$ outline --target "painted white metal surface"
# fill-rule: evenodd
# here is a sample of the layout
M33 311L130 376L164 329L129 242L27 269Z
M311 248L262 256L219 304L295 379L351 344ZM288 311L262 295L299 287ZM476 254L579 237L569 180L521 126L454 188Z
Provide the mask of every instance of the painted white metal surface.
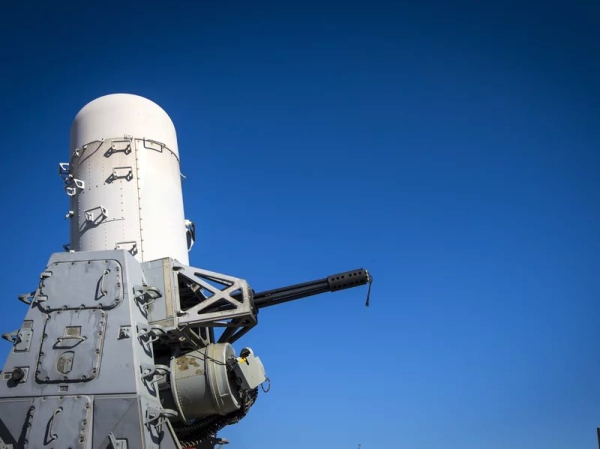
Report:
M108 249L127 249L141 262L167 257L172 257L185 264L189 264L181 183L179 155L174 125L164 110L150 100L131 94L114 94L101 97L84 106L75 118L71 130L69 177L67 191L71 197L71 249L77 251L92 251Z

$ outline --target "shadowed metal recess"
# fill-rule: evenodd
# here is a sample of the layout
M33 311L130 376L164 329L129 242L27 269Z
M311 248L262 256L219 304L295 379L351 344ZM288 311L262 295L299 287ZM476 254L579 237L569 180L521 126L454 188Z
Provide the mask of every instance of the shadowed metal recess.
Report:
M312 281L256 293L244 279L189 266L187 253L196 239L195 224L184 218L178 150L174 126L165 112L151 101L132 95L118 94L100 98L85 106L76 117L71 132L71 160L58 166L71 206L65 217L71 223L71 242L65 246L66 252L52 254L34 289L17 297L28 308L21 328L1 334L13 347L0 373L0 449L148 449L217 448L229 442L218 434L224 427L239 422L257 400L259 390L268 391L269 380L261 360L250 347L242 347L238 354L232 345L258 324L259 310L301 298L370 284L373 277L363 268Z

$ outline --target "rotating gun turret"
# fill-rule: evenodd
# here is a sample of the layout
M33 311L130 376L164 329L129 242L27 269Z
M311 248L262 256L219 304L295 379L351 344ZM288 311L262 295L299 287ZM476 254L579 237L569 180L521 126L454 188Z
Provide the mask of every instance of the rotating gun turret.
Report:
M185 218L178 147L174 125L164 110L154 103L136 95L114 94L96 99L80 110L73 122L68 162L59 163L59 173L69 200L69 212L60 214L70 221L70 242L63 246L66 252L52 254L35 288L18 297L28 308L20 328L1 335L13 345L0 373L0 449L51 447L57 448L170 449L219 447L226 442L217 435L223 427L241 421L257 398L259 389L268 381L262 362L251 348L243 347L237 356L232 344L257 325L260 309L327 292L332 292L369 284L368 303L372 277L366 269L358 269L291 286L256 292L243 279L190 266L188 252L196 240L195 223Z

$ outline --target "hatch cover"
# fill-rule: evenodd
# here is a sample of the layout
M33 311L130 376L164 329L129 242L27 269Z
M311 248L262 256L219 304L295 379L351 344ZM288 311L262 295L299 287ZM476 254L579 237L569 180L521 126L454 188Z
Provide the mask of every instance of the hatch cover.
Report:
M39 397L34 399L31 410L32 420L24 447L28 449L82 449L86 447L89 434L91 399L87 396L66 396L62 397Z
M59 311L48 314L44 332L45 336L39 355L36 373L36 380L41 383L64 382L78 382L91 380L96 377L99 367L105 331L107 312L98 309L92 310L85 309L74 311Z
M56 310L90 308L110 309L119 304L123 299L122 272L121 265L115 260L93 260L93 261L59 262L51 264L42 275L38 297L36 299L41 308L47 312Z

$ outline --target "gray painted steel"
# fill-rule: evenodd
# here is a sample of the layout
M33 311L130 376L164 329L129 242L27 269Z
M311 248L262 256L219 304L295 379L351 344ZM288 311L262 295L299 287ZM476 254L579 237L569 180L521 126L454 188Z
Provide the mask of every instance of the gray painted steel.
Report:
M231 345L212 343L210 328L228 322L237 327L241 316L252 317L249 288L244 280L182 265L170 258L140 264L127 250L59 253L52 255L35 291L19 298L30 306L21 329L2 335L14 345L0 376L0 448L55 449L148 448L181 449L172 421L180 426L193 425L196 419L216 415L226 416L241 409L241 399L266 379L262 363L248 350L249 358L237 358ZM230 312L214 310L234 302ZM219 440L211 437L206 444L215 444Z
M371 283L372 279L366 270L356 270L320 280L255 294L245 280L184 265L171 258L140 263L126 250L57 253L52 255L35 291L18 297L29 307L21 328L1 335L14 345L0 375L0 449L34 448L55 449L180 449L190 447L213 449L226 443L215 435L221 429L242 419L256 400L259 386L267 379L262 363L250 348L243 348L238 358L231 344L257 324L257 312L259 308L325 292ZM216 342L214 334L215 328L225 329Z
M122 250L53 254L43 273L22 327L15 338L13 350L5 363L0 384L0 437L5 444L11 444L16 448L94 448L109 447L109 432L117 439L127 440L128 447L157 448L161 447L178 448L173 437L164 437L174 432L165 420L158 392L148 387L141 377L141 366L154 365L152 350L141 343L135 326L148 324L144 312L133 299L132 285L143 285L144 275L140 265L128 252ZM112 419L123 403L128 404L122 418ZM12 378L19 367L27 373L18 382ZM171 442L169 447L163 444L167 439Z

